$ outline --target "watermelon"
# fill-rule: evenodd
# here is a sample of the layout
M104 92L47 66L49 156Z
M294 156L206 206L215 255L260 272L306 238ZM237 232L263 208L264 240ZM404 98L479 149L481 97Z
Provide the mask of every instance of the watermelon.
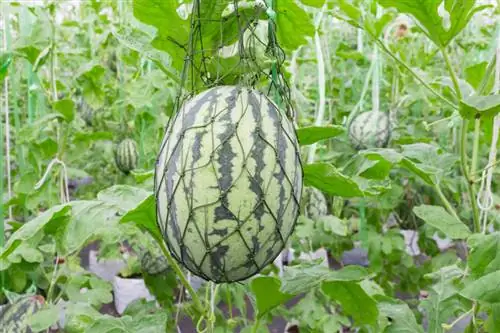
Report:
M390 120L388 114L381 112L369 111L371 112L365 112L360 114L354 118L349 127L349 136L352 143L356 149L379 148L387 146L390 138Z
M293 230L298 217L301 197L303 176L297 138L293 125L267 96L254 89L237 86L219 86L207 90L186 101L167 126L155 169L155 192L157 203L157 221L172 256L194 274L204 279L218 283L240 281L255 275L275 259L283 248Z
M305 187L304 194L302 200L302 211L306 213L309 218L313 219L317 219L322 216L324 216L328 214L327 202L325 197L323 193L319 190L313 187Z
M92 126L94 118L94 111L92 107L87 103L85 101L82 97L78 104L78 109L81 117L85 122L87 126Z
M137 167L138 159L138 154L137 145L135 141L131 139L125 139L119 143L116 149L115 154L115 161L118 168L119 169L126 174L133 170Z
M153 275L159 274L167 271L168 267L168 263L165 257L161 256L154 256L150 251L144 253L141 257L141 267L144 272L148 274Z
M33 332L29 326L29 320L31 316L41 308L44 303L44 300L42 296L26 296L18 299L13 303L5 306L0 313L0 327L4 330L1 332L16 333L29 333Z

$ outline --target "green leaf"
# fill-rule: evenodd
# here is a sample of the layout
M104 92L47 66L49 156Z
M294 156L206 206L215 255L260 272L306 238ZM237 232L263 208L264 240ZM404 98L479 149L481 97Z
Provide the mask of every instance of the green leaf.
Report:
M14 251L23 242L25 242L36 235L45 228L50 227L59 228L63 228L69 219L70 207L69 205L55 205L32 220L26 223L11 236L10 237L0 253L0 259L6 259L8 255Z
M109 303L113 300L112 290L112 286L110 283L88 273L86 274L72 275L66 285L65 293L70 301L76 303L86 303L96 307Z
M171 58L173 68L179 71L181 70L184 62L185 51L184 47L186 47L188 42L190 25L190 18L184 20L178 15L177 10L179 5L177 1L171 0L136 0L133 4L133 12L135 17L140 21L144 23L155 27L157 32L152 44L157 49L167 52Z
M9 67L12 62L12 55L9 53L3 53L0 57L0 81L1 81L7 76Z
M302 266L292 267L287 267L285 270L285 274L282 280L281 292L288 294L296 295L300 293L311 289L319 285L324 281L360 281L369 277L370 273L362 266L349 265L339 270L333 271L323 266L316 266L306 267Z
M478 89L486 73L487 68L488 66L488 62L484 61L479 63L478 63L468 67L465 70L465 76L468 83L476 90ZM488 91L490 90L485 90Z
M386 317L390 319L390 325L384 331L384 333L424 333L423 329L417 322L415 317L413 313L406 303L402 301L391 299L385 297L378 301L378 308L381 314Z
M344 197L360 197L364 196L364 192L360 188L358 184L352 179L342 174L332 165L324 163L316 163L303 166L304 174L304 182L306 186L312 186L317 188L323 192L332 195L336 195Z
M429 319L428 332L432 332L439 333L443 332L442 324L448 322L450 318L459 316L462 313L468 310L466 306L459 297L455 281L463 277L463 271L459 269L455 264L451 266L443 267L438 271L428 275L425 277L432 278L436 283L428 290L429 295L421 302L421 306Z
M438 206L425 205L421 205L412 209L416 215L423 220L428 224L434 227L442 232L448 237L452 239L466 239L471 233L468 227L462 222L451 215L442 207Z
M500 303L496 303L489 306L491 307L490 312L488 316L488 319L485 324L486 332L500 332L500 319L499 321L500 315Z
M49 328L59 320L60 313L60 309L58 306L46 303L43 308L39 310L35 313L29 318L29 325L31 329L35 332L46 330Z
M276 307L284 303L294 296L288 294L280 292L280 280L274 277L261 276L263 277L258 277L252 280L250 284L250 287L256 299L257 317L261 317Z
M323 223L323 227L327 232L331 232L337 235L342 236L347 236L348 230L346 223L342 220L335 216L331 215L327 215L319 218Z
M358 325L364 325L366 324L374 326L376 325L378 316L378 309L375 300L366 294L366 292L362 289L358 283L349 281L328 281L322 283L322 291L329 297L341 305L343 312L347 315L351 316Z
M460 108L459 110L462 117L470 120L480 118L484 119L487 118L492 118L500 112L500 95L490 95L488 96L469 96L460 102Z
M326 0L300 0L304 5L313 7L320 8L324 5L325 1Z
M447 46L453 38L461 32L472 18L475 13L486 8L486 6L475 7L475 1L469 1L435 0L431 1L427 0L377 0L379 4L385 7L395 7L399 12L411 15L419 22L424 31L435 44L441 47ZM449 16L449 24L444 18L445 15L441 16L439 12L439 7L444 3L444 8Z
M80 303L68 302L65 306L65 325L64 329L68 332L84 332L86 328L92 325L93 322L101 316L101 315L98 311L88 304Z
M486 275L472 282L469 282L465 288L460 292L461 295L469 299L489 303L500 303L500 290L499 286L500 276L500 269L494 272Z
M135 332L133 329L133 324L131 316L124 316L120 318L116 318L108 315L104 315L96 319L92 325L85 330L85 333L131 333Z
M349 18L350 23L356 26L358 22L362 17L363 15L361 10L360 9L349 2L345 0L339 0L338 3L339 8L343 14L344 13Z
M344 133L345 132L345 128L341 126L335 125L325 126L324 127L318 126L312 126L299 128L297 131L297 134L300 145L310 145L320 141L332 138Z
M488 235L476 234L469 237L468 242L470 249L470 253L468 257L468 265L473 277L480 277L486 274L491 273L500 269L500 232L496 232Z
M314 36L315 29L308 14L296 4L294 0L282 0L277 2L276 9L277 38L280 46L289 51L297 49L300 46L307 43L306 37Z
M156 200L154 195L151 195L145 199L141 202L134 208L130 210L120 219L120 223L134 222L137 226L147 231L158 241L164 241L159 228L156 221Z
M63 117L67 122L71 122L74 118L75 114L74 109L74 102L70 99L61 99L63 100L59 100L54 103L54 109L63 116Z
M115 185L101 191L97 195L97 199L115 206L118 207L125 212L129 211L131 208L136 207L146 198L150 196L151 192L140 188L127 185Z
M87 245L87 242L102 233L108 232L118 225L118 216L119 208L109 203L94 200L92 201L74 201L70 203L72 210L72 216L64 232L56 237L60 253L65 256L77 252Z

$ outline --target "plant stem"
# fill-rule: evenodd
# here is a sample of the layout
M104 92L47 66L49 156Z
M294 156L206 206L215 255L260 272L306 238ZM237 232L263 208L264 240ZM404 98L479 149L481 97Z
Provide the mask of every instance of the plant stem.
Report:
M445 48L441 48L441 52L445 61L448 71L451 77L458 102L460 102L463 98L459 83L458 78L454 70L450 59L448 53Z
M379 39L372 36L375 40L376 43L380 46L382 50L392 58L403 67L418 81L426 88L437 97L444 102L454 109L458 110L458 106L439 93L426 82L416 73L410 68L408 64L407 64L398 57L389 49L387 47L384 42Z
M319 28L323 14L324 8L323 6L323 11L319 13L318 23L315 34L314 38L316 50L317 60L318 79L319 101L318 112L316 116L315 122L315 126L320 126L323 121L325 110L325 102L326 88L325 71L325 67L322 48L321 41L319 34ZM316 143L310 146L307 162L313 164L317 147Z
M468 120L464 119L462 122L461 134L461 138L459 146L460 154L460 160L461 170L464 177L466 181L469 197L473 213L474 232L479 232L480 230L479 213L476 200L475 201L476 196L472 181L471 181L467 165L467 157L466 150L467 140L467 136Z
M481 120L479 119L475 119L475 127L474 132L473 147L472 158L470 176L471 177L470 181L474 183L475 182L475 178L474 176L476 173L478 161L479 142L480 128Z
M259 325L260 325L260 317L257 317L254 323L254 325L252 329L252 333L257 333Z
M461 130L461 138L459 147L460 153L461 170L467 184L468 193L473 215L474 232L480 232L479 212L476 200L476 194L474 188L472 178L471 180L467 164L467 137L468 125L469 123L467 119L463 119ZM452 66L450 58L445 48L441 48L441 51L453 83L458 101L461 101L463 97L460 88L457 76ZM479 134L475 139L475 141L479 139ZM474 142L474 146L478 143Z
M439 184L435 184L435 189L443 204L450 214L454 216L457 220L461 221L461 220L455 210L452 206L451 204L443 193Z
M200 313L204 313L205 310L197 294L187 280L184 274L179 266L166 247L163 241L159 241L160 246L162 251L166 258L169 264L174 270L181 281L182 285L184 286L189 293L197 309Z

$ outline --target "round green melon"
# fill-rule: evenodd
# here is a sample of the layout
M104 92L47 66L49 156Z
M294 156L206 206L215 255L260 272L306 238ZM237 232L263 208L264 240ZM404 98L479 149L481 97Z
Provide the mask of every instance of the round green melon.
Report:
M267 96L250 88L235 86L219 86L205 91L185 102L168 125L157 161L155 173L155 191L157 203L157 220L164 238L173 256L195 275L217 283L239 281L255 275L275 259L284 247L297 221L302 193L302 170L297 137L293 125Z
M360 114L354 118L349 127L349 136L352 143L356 149L379 148L384 147L388 144L390 137L390 120L387 113L370 111L371 112L365 112Z
M307 217L314 219L318 219L319 217L324 216L328 214L327 202L324 194L319 190L313 187L305 187L304 194L302 200L302 206L303 210L307 215Z
M92 125L94 121L94 113L95 113L92 107L87 103L85 101L82 97L78 103L78 107L81 118L84 120L87 126L92 126Z
M44 303L44 300L42 296L28 296L20 298L14 302L5 306L0 313L0 327L4 330L1 332L16 333L31 333L32 331L29 324L30 317L41 308Z
M138 159L138 152L137 145L135 141L131 139L125 139L119 143L116 148L115 155L115 161L118 168L119 169L126 174L133 170L137 167Z
M148 274L153 275L159 274L165 272L169 266L167 261L165 257L161 256L154 256L150 251L144 253L141 257L141 266L142 270Z

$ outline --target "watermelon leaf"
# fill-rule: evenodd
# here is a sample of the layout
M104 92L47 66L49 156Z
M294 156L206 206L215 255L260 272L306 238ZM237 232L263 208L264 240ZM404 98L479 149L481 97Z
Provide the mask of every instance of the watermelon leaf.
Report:
M344 313L351 316L357 324L362 325L366 324L374 326L376 325L378 316L378 309L375 300L366 293L357 282L347 281L327 281L322 283L322 291L329 297L341 305Z
M390 326L383 332L388 333L398 333L405 332L420 333L424 333L422 327L418 325L417 321L413 313L407 304L402 301L383 296L377 296L376 298L378 302L377 303L380 314L387 318L390 318Z
M146 198L150 196L150 192L145 190L141 188L125 185L115 185L101 191L97 195L97 199L102 201L116 206L126 212L130 210L132 206L135 207Z
M307 6L315 7L316 8L320 8L324 5L325 1L326 0L300 0L300 2Z
M466 98L460 102L460 113L463 118L471 120L476 118L492 118L500 112L500 95L490 95L488 96L470 96Z
M74 118L75 114L74 109L74 102L70 99L61 99L63 100L59 100L54 103L54 110L61 114L66 122L71 122Z
M307 43L306 37L314 36L315 29L307 12L305 11L296 4L294 0L282 0L277 2L276 11L277 37L281 47L282 47L286 50L295 50L300 46Z
M3 53L5 54L0 55L0 80L2 80L7 76L9 67L12 62L12 55L8 53Z
M55 223L55 228L63 228L69 220L70 206L68 205L58 205L52 207L32 220L26 223L20 228L10 237L0 253L0 260L5 260L21 243L26 241L35 236L41 231L48 226Z
M284 303L293 297L293 295L287 294L280 291L281 282L278 278L267 276L261 276L263 277L258 277L252 280L250 286L252 291L255 296L256 300L257 313L257 317L261 317L276 307Z
M344 197L360 197L365 196L363 192L354 180L344 175L333 166L325 163L316 163L307 165L303 166L304 174L304 182L306 186L313 186L325 193L332 195L336 195Z
M156 205L155 196L152 194L139 203L136 207L130 210L121 218L120 223L134 222L137 226L144 230L148 232L158 241L163 242L163 238L156 222Z
M496 232L488 235L477 234L472 235L468 240L468 244L471 250L468 259L468 265L471 272L472 276L479 277L495 271L500 270L500 232Z
M447 212L443 207L437 206L425 205L421 205L413 208L414 213L428 224L434 227L439 230L452 239L465 239L472 233L469 229L462 221L458 220Z
M436 1L418 0L377 0L379 4L385 7L395 7L399 12L411 15L419 22L424 31L433 42L440 47L446 47L451 41L451 40L461 32L476 13L491 6L479 6L475 7L475 1L456 1L458 2L443 0ZM443 12L439 9L443 5Z
M343 126L333 125L330 126L323 126L325 127L317 126L312 126L299 128L297 131L298 140L300 145L310 145L320 141L332 138L344 133L345 129Z
M306 267L302 266L292 267L287 267L285 273L280 291L286 294L298 295L303 292L320 285L324 281L360 281L371 276L370 274L364 267L352 265L351 266L347 266L339 270L333 271L323 266L314 266Z
M60 307L57 305L45 303L44 307L32 315L28 320L29 324L28 324L33 331L37 332L41 331L46 330L56 323L59 319L60 313Z

